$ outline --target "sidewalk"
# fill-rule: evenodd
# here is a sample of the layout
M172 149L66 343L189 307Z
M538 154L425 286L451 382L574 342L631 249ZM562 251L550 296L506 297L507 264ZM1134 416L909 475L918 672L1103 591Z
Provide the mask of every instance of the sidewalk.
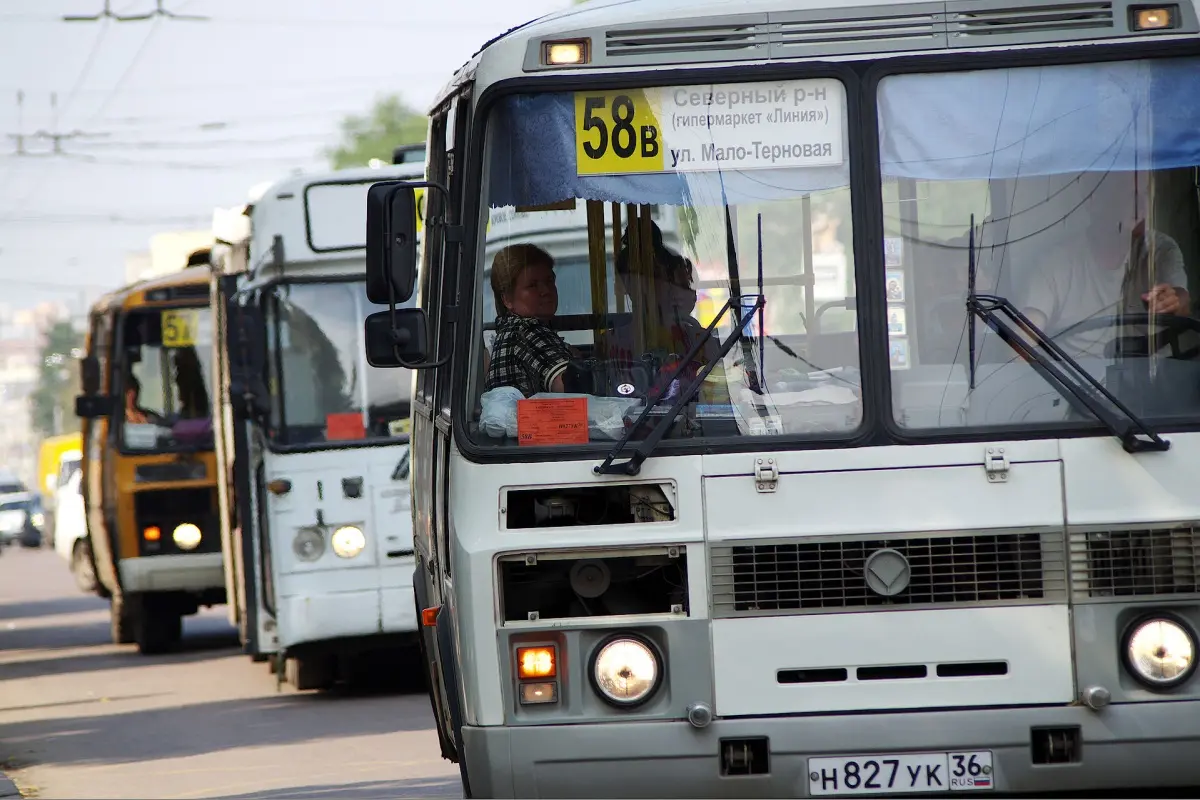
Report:
M0 772L0 800L6 800L9 798L21 798L20 793L15 784L6 776Z

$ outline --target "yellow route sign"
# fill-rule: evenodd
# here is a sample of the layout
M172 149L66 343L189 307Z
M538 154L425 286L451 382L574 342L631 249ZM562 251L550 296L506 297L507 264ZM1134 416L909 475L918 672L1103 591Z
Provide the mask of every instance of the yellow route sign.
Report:
M653 108L642 89L610 92L580 92L575 94L575 132L578 175L592 175L660 172L665 168L660 125Z
M195 345L199 318L199 313L197 309L174 309L162 311L161 316L162 342L164 347L169 348L187 347Z

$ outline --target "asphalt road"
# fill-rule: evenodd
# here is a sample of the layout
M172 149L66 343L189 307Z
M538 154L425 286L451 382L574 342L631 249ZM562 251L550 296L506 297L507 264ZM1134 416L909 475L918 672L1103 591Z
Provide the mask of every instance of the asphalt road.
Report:
M65 563L51 550L27 551L13 546L0 555L0 770L8 774L28 798L221 798L251 800L331 798L462 797L456 767L440 758L427 695L399 691L302 693L278 689L265 664L252 662L240 652L223 606L186 619L181 651L160 657L142 657L133 646L110 645L107 601L78 592Z

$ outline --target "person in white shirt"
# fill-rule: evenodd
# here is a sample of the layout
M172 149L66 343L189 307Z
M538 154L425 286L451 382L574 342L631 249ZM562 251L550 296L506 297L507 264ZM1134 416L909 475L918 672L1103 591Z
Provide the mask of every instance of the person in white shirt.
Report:
M1144 217L1145 192L1135 193L1135 177L1129 173L1109 173L1087 203L1089 219L1086 235L1050 252L1042 267L1027 279L1023 301L1017 304L1029 319L1074 357L1112 358L1110 342L1119 335L1143 335L1145 326L1137 326L1138 331L1122 331L1117 325L1076 332L1070 329L1090 319L1138 314L1189 315L1191 302L1182 252L1175 240L1158 230L1148 230Z

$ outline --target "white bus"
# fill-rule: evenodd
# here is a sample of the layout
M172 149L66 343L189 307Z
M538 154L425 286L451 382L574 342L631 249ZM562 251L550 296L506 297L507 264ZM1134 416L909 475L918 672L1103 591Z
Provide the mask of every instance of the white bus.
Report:
M214 351L222 386L217 428L222 529L226 544L226 573L231 621L238 626L245 649L258 660L269 660L276 674L299 690L330 687L337 680L379 676L380 664L414 665L416 620L412 602L413 547L409 525L409 403L407 386L397 386L394 375L367 366L363 352L361 317L372 309L363 292L365 195L370 184L383 178L419 177L422 164L403 165L289 177L272 185L245 209L220 209L215 213L214 310L221 325Z
M429 202L417 276L412 183L380 183L368 193L367 292L375 302L419 303L366 318L371 363L412 368L415 585L444 756L459 763L467 797L798 796L1085 791L1200 785L1200 681L1194 674L1200 615L1200 494L1193 488L1200 451L1200 324L1193 310L1200 281L1200 26L1194 1L1158 3L967 0L829 4L776 0L588 2L497 37L456 73L432 108L426 178ZM552 214L583 207L589 219L589 314L554 309L543 258L527 248L515 282L502 284L507 339L488 343L491 243L506 235L502 214ZM680 354L665 311L684 313L701 290L723 313ZM654 244L654 222L675 216L678 250ZM630 378L640 365L657 369L643 385Z

